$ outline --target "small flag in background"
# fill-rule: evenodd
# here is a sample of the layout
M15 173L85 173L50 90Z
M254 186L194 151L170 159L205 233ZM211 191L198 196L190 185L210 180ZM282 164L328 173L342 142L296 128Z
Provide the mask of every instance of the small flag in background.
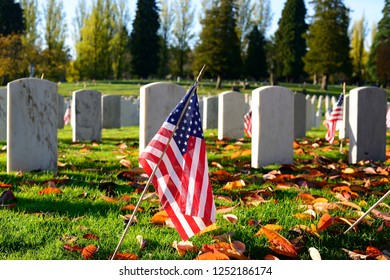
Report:
M250 110L249 112L245 114L244 119L244 129L245 133L249 136L247 137L251 137L252 133L251 134L252 128L252 111Z
M154 186L157 190L162 204L177 230L183 240L186 240L206 227L215 222L216 218L216 211L211 187L208 175L208 167L206 149L199 110L198 98L196 93L197 81L190 89L165 121L157 133L141 154L138 161L150 177L160 158L162 157L161 161L152 180ZM179 122L179 118L184 110L183 118ZM185 107L189 99L188 108ZM162 154L166 148L165 155Z
M69 105L66 110L64 116L64 124L66 125L70 123L71 119L71 110L70 105Z
M387 111L386 118L386 127L389 128L390 128L390 106Z
M336 126L338 121L342 121L343 119L343 105L344 95L345 94L341 93L337 101L335 106L329 116L325 123L326 126L328 130L326 135L325 138L331 144L333 143L336 131Z

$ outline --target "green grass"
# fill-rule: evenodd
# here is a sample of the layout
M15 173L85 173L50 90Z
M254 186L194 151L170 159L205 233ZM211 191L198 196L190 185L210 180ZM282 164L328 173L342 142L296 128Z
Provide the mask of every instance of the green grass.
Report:
M104 129L102 143L71 143L71 128L59 129L58 161L67 165L59 168L57 173L45 172L6 173L6 151L0 153L0 182L10 184L17 199L16 207L12 209L0 208L0 259L37 260L63 260L84 259L79 252L69 252L64 249L65 244L78 245L82 247L92 244L100 247L93 259L108 259L115 249L123 232L125 225L121 216L130 212L120 210L123 205L136 204L139 198L138 188L140 183L136 177L127 180L117 178L119 173L128 169L121 165L117 156L124 156L131 161L133 168L138 167L138 127L128 127L120 129ZM305 191L332 201L337 201L329 187L305 187L286 189L278 189L276 183L262 179L263 175L277 168L284 174L289 173L297 176L308 173L308 167L325 170L326 167L315 163L314 155L324 156L340 166L346 162L346 155L339 155L337 144L329 151L321 151L329 145L323 142L319 148L312 149L302 144L307 154L295 156L294 166L299 169L295 172L281 165L272 165L259 169L250 168L250 156L231 158L232 153L238 150L225 150L226 145L236 145L235 141L216 142L217 130L207 130L205 134L208 151L210 174L214 195L223 195L232 199L231 203L216 198L216 207L238 205L231 213L238 217L238 224L233 224L224 219L222 214L217 214L217 224L219 228L214 231L192 237L191 241L200 248L204 244L215 244L214 236L234 231L232 239L246 243L246 255L252 259L263 259L266 254L274 254L268 247L269 243L265 236L253 236L261 227L249 225L251 220L260 220L262 225L269 223L281 225L284 229L279 233L290 240L297 236L290 230L298 225L317 225L320 215L314 220L300 220L293 215L302 212L302 202L296 198L299 191ZM150 224L150 218L159 210L160 204L153 200L146 200L141 203L142 212L137 213L137 221L129 230L119 252L134 253L141 259L165 260L196 258L198 252L188 253L182 258L171 245L174 240L179 241L180 237L174 229ZM366 246L374 246L382 250L390 251L390 228L386 227L380 232L375 231L381 224L381 219L374 219L371 226L360 224L356 233L352 231L346 235L341 234L347 225L333 225L330 229L320 233L320 238L305 234L301 235L303 247L299 252L298 259L310 259L307 248L316 247L320 252L323 259L349 259L340 248L365 250ZM242 179L247 183L244 188L227 191L222 189L227 180L216 180L215 173L218 169L212 162L219 162L232 177L230 180ZM387 184L373 188L373 193L360 195L353 202L358 203L364 200L367 204L362 206L362 212L366 210L380 198L380 194L389 188ZM56 186L64 192L61 194L38 195L39 191L47 187L44 182L53 178L62 179ZM267 202L256 206L247 206L242 203L244 197L254 191L264 196ZM308 131L307 139L298 139L301 143L306 140L310 144L316 142L325 135L324 127ZM361 185L365 182L360 179L349 180L341 178L331 179L326 178L327 182L333 185L347 180L351 185ZM351 218L357 216L353 211L329 210L331 215ZM107 202L104 197L108 196L119 198L126 194L131 197L130 201ZM141 234L146 241L146 247L141 250L135 238ZM241 144L241 150L250 149L250 140L246 138ZM90 240L82 237L88 233L92 233L98 236L100 240ZM325 178L312 178L313 182L320 182ZM120 149L119 144L126 144L128 148ZM372 176L371 181L377 181L378 177ZM385 203L390 204L390 198L386 198ZM283 259L291 258L278 256Z

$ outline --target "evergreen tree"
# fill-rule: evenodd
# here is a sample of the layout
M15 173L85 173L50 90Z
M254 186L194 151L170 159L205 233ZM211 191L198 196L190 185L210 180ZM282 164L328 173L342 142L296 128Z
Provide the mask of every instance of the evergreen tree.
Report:
M370 74L375 81L385 87L390 86L390 21L390 0L385 0L385 5L382 11L383 15L382 19L379 21L375 35L370 50L368 65L368 69Z
M278 28L275 34L276 55L277 67L276 71L279 77L284 77L286 81L297 81L301 79L304 73L304 64L302 59L306 53L306 42L303 36L306 32L308 27L305 21L306 11L304 0L287 0L283 9Z
M266 78L267 74L267 69L265 47L266 43L263 34L259 31L257 26L255 25L251 31L248 36L248 47L244 65L245 65L245 70L246 76L251 78L257 80L264 78Z
M160 27L159 12L155 0L138 0L137 3L136 13L131 34L130 48L132 57L132 73L142 78L147 78L156 74L159 66L160 39L158 35L158 31Z
M239 77L241 72L242 64L239 38L236 32L236 24L234 14L235 14L233 0L222 0L217 4L211 5L211 8L205 11L205 16L202 20L201 23L203 27L200 36L200 42L195 51L194 69L193 70L196 74L201 69L203 65L207 66L206 71L212 76L217 78L217 88L221 88L221 82L222 78L231 79Z
M13 0L0 0L0 35L6 36L15 33L21 33L25 30L25 26L23 16L23 12L19 2L17 3Z
M349 9L345 6L341 0L313 0L315 13L314 17L314 21L309 27L309 31L306 37L307 41L308 51L304 57L305 69L306 72L313 75L322 74L322 82L321 89L327 90L329 76L333 74L340 73L347 75L351 74L352 63L349 55L350 49L350 40L348 35L349 17Z

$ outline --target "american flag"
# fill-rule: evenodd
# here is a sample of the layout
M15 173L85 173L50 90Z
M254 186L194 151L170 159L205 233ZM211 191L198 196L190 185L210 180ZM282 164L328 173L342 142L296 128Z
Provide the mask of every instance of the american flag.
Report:
M64 117L64 124L66 125L70 123L71 119L71 110L70 106L68 106L65 112Z
M336 131L336 126L338 121L342 121L343 119L343 105L344 95L345 94L341 93L337 101L335 106L329 116L325 123L326 126L328 130L326 134L325 139L331 144L333 143Z
M155 136L140 155L139 162L150 177L162 156L152 181L158 192L161 203L172 221L182 239L186 240L206 227L215 222L216 218L216 212L211 185L209 181L206 148L203 133L196 90L197 86L197 81L189 90L180 102L167 118Z
M389 128L390 128L390 106L387 111L386 118L386 127Z
M249 136L247 137L251 137L252 133L251 134L252 130L252 112L250 109L249 112L245 114L244 119L244 129L245 133Z

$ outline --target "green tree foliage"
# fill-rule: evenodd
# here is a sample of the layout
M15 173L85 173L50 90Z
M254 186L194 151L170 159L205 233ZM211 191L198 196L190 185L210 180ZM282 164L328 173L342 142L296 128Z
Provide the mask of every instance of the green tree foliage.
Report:
M136 13L131 34L130 48L132 56L131 64L132 66L132 73L141 78L147 78L156 74L159 66L160 39L158 33L160 26L159 15L159 11L155 0L138 0L137 3Z
M47 5L44 9L45 25L45 31L44 35L46 47L42 52L42 64L38 68L44 75L46 79L57 81L65 80L66 76L66 69L69 59L68 54L69 50L66 48L65 43L67 27L65 19L66 16L63 10L63 2L60 0L48 0Z
M175 23L173 29L174 49L174 53L176 69L178 69L178 75L182 77L184 76L184 69L188 59L187 59L190 52L189 42L194 36L192 30L195 10L192 4L192 0L176 0L174 3L175 19Z
M13 0L0 0L0 35L6 36L15 33L22 33L25 29L24 21L23 16L23 12L21 8L20 3L17 3Z
M266 42L264 36L258 29L256 24L251 31L248 36L248 45L247 54L244 62L246 78L247 77L257 80L261 79L266 78L267 74L267 70L266 55L265 50Z
M354 22L352 31L351 44L351 50L350 54L351 56L353 68L353 76L354 82L361 83L364 78L366 70L366 65L368 57L368 53L365 49L364 42L365 44L365 38L367 34L367 29L365 21L364 16L359 20Z
M27 74L27 70L28 64L24 58L23 54L25 50L24 46L22 42L21 35L13 33L7 36L0 36L0 79L1 85L6 85L10 81L17 79Z
M287 81L292 81L296 82L302 78L304 74L304 64L302 59L306 53L306 42L304 36L308 27L305 21L306 13L306 8L303 0L287 0L283 9L281 17L278 23L278 28L275 34L275 38L277 69L277 75L284 78Z
M234 14L235 13L233 0L222 0L217 4L210 5L212 8L205 10L205 17L201 20L202 28L200 35L200 41L195 50L195 55L193 67L193 71L197 74L204 64L207 66L205 73L217 78L217 87L221 87L221 79L230 79L239 78L242 69L242 65L240 43L236 30L236 24Z
M348 35L349 15L349 9L345 6L341 0L313 0L315 13L314 18L314 22L309 26L309 30L307 36L307 41L308 51L304 58L305 67L304 68L306 72L313 75L322 74L322 82L321 89L327 90L329 76L333 74L340 73L347 75L351 73L352 66L349 54L350 50L350 40Z
M385 87L390 86L390 21L390 0L385 0L385 5L382 11L383 15L382 19L379 21L375 35L370 50L368 65L368 69L370 74L375 81Z
M110 51L110 42L113 37L113 28L114 23L111 11L112 7L112 0L96 0L93 4L91 13L85 18L83 26L81 30L81 40L76 45L77 60L76 67L80 70L80 79L109 79L112 73L112 59Z

